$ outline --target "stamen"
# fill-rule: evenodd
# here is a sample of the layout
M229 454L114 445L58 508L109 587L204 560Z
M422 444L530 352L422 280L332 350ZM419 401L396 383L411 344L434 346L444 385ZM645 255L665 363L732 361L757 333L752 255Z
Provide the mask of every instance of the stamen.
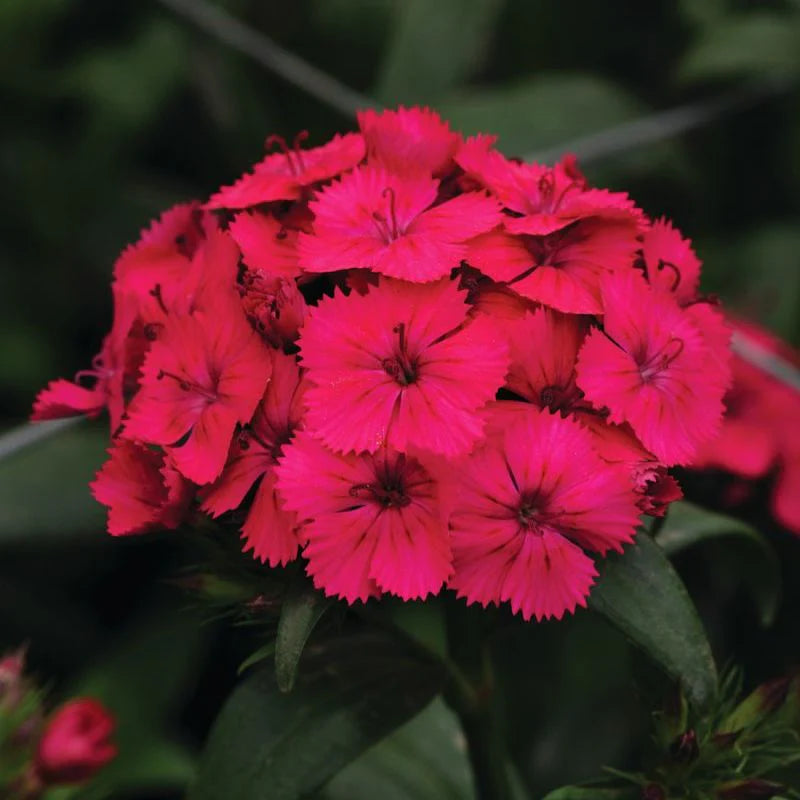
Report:
M216 393L177 374L163 370L160 370L157 376L157 380L161 380L165 378L169 378L177 382L181 390L188 392L191 391L196 393L208 400L212 402L218 399Z
M286 157L290 172L293 176L298 174L302 169L302 163L296 165L294 155L296 158L296 153L293 154L286 141L283 137L277 134L271 134L265 141L265 149L269 150L276 146L280 149Z
M154 288L150 290L149 294L155 298L164 314L168 314L169 313L165 303L163 299L161 285L160 283L156 284Z
M412 360L407 350L407 344L405 334L406 323L402 322L395 325L392 331L398 335L398 349L395 355L382 360L381 364L384 371L394 379L402 386L406 386L416 381L417 377L416 365Z
M389 214L391 222L391 230L392 238L395 239L398 237L398 225L396 215L396 201L395 192L392 187L385 187L382 193L382 197L389 196Z
M670 288L670 291L676 291L681 281L682 276L680 270L674 263L660 259L657 266L657 271L661 272L666 268L672 270L674 274L673 282Z
M293 150L301 172L305 169L301 148L301 144L309 138L309 130L301 130L295 137L293 141Z
M285 226L281 226L280 230L276 233L275 238L282 241L286 239L288 235L288 231Z
M672 337L665 344L643 363L639 365L639 371L643 381L647 381L651 379L667 368L680 356L684 349L684 341L677 337Z

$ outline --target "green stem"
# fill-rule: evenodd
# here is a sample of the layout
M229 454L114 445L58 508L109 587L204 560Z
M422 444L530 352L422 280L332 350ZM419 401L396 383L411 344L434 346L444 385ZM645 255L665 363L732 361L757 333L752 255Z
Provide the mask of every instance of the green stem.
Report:
M447 608L447 629L450 657L464 680L451 680L445 691L445 698L459 718L466 740L475 782L477 800L509 800L512 796L506 763L507 759L505 741L495 712L493 675L486 641L471 611L461 604Z

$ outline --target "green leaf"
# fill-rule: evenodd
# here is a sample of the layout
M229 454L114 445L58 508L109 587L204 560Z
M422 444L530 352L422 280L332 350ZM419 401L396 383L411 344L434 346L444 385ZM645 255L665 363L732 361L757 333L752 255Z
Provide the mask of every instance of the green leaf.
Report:
M465 800L474 796L465 740L456 717L441 699L437 698L424 710L392 734L365 753L339 773L322 792L324 800L439 800Z
M272 670L261 669L237 686L216 720L202 759L198 778L190 793L190 800L295 800L315 790L361 753L423 708L437 692L443 678L438 664L403 647L385 634L364 632L309 646L305 654L295 690L288 694L279 692Z
M747 14L731 15L704 29L704 33L685 55L679 69L679 76L686 81L705 80L711 78L772 75L777 76L796 75L800 70L800 17L796 14L783 14L766 11L758 11Z
M501 0L437 0L436 4L423 0L405 0L394 4L396 16L391 25L393 33L377 82L376 93L379 100L389 105L436 102L448 91L461 83L479 68L493 30L495 21L502 6ZM458 36L451 35L457 29Z
M0 541L4 542L23 539L35 535L66 537L78 533L96 532L104 528L104 509L92 498L88 485L103 462L108 441L107 425L82 425L66 429L17 451L0 461Z
M282 605L275 645L275 675L279 689L283 692L291 691L295 682L301 655L311 632L332 602L319 591L314 589L308 580L297 580L292 584Z
M667 555L671 556L687 548L700 543L724 539L730 541L726 549L730 553L735 552L741 564L741 574L758 607L761 624L767 626L773 623L778 608L781 592L781 574L779 562L769 542L755 529L743 521L682 501L671 506L664 524L656 537L658 543Z
M578 73L551 73L541 75L509 87L468 91L449 98L439 104L440 113L456 128L470 134L488 130L499 135L498 147L508 154L521 155L536 150L560 145L568 139L590 134L636 117L644 111L641 105L613 83L593 75Z
M691 703L702 708L715 696L717 682L716 668L705 632L687 591L662 550L646 533L640 533L633 544L626 547L622 554L612 554L598 564L600 576L589 597L589 607L604 616L656 662L668 675L681 682Z

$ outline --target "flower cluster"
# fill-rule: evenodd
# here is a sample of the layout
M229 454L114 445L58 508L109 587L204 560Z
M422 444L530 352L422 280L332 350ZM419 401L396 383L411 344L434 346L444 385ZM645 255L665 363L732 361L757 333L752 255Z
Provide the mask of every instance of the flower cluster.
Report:
M266 144L279 148L205 202L176 206L151 225L114 265L114 324L91 370L51 384L36 400L34 420L109 409L113 439L108 460L93 483L94 496L109 508L108 531L116 535L177 526L197 508L214 517L238 510L246 551L274 566L302 556L317 587L351 602L387 593L411 600L450 587L469 602L509 604L526 619L557 617L584 603L597 573L593 559L632 541L641 513L659 514L681 491L666 469L688 463L719 426L728 379L728 329L713 304L698 294L700 264L687 241L666 220L651 221L626 194L592 188L569 155L553 167L508 159L486 135L464 139L428 108L359 113L359 130L309 150L300 134L291 145L275 135Z
M779 522L794 533L800 534L800 432L797 422L800 405L796 388L775 378L738 354L732 360L733 383L725 398L726 414L718 437L702 445L693 464L694 469L721 469L743 479L730 490L730 500L740 499L749 492L750 481L776 474L771 499L772 513ZM741 320L732 320L731 324L755 358L764 361L779 359L792 367L800 369L800 355L787 344L755 324Z

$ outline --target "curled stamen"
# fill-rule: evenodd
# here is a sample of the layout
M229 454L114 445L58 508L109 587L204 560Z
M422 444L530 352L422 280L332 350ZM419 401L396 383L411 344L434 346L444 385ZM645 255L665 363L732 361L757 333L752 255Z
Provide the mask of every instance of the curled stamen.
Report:
M555 188L555 182L552 170L548 170L539 178L538 185L538 189L541 194L549 198L552 194Z
M289 147L285 139L281 136L277 134L270 134L265 141L265 149L269 150L276 146L280 149L286 157L289 168L292 175L297 175L302 169L302 162L296 163L297 151L293 152Z
M658 350L649 358L639 366L639 371L643 380L648 380L667 368L680 356L684 349L685 344L682 338L674 337L668 340L663 347Z
M657 271L661 272L665 269L673 270L674 275L672 284L670 287L670 291L676 291L681 282L682 276L680 270L674 263L661 259L660 258L657 267Z
M385 372L398 382L402 386L406 386L416 381L417 377L416 365L408 353L405 331L406 325L402 321L393 327L393 332L398 335L398 347L395 355L382 360L381 365Z
M200 395L211 402L218 400L216 393L177 374L164 370L160 370L156 376L157 380L162 380L167 377L175 381L181 390L187 392L192 391Z
M295 137L293 141L293 150L300 169L301 170L305 169L302 153L301 144L309 138L309 130L300 130Z

